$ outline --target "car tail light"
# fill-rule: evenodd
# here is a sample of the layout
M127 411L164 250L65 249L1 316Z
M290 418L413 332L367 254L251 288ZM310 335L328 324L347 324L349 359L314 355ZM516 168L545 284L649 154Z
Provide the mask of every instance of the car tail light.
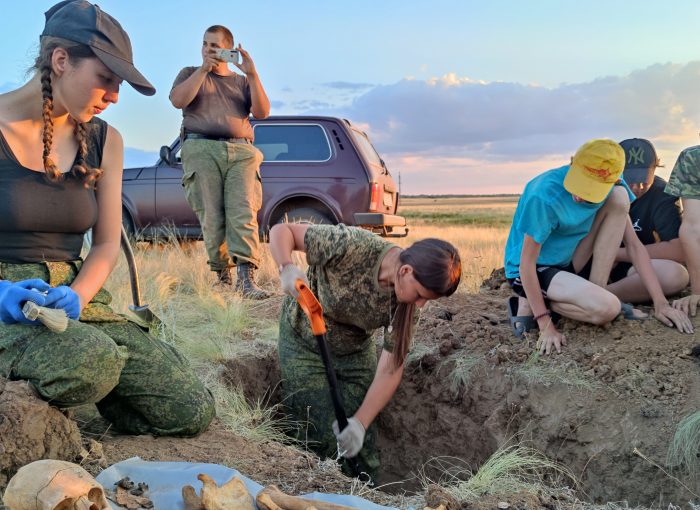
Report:
M381 194L380 183L375 182L371 182L370 185L370 192L371 190L369 209L370 212L375 212L379 210L379 206L381 198Z

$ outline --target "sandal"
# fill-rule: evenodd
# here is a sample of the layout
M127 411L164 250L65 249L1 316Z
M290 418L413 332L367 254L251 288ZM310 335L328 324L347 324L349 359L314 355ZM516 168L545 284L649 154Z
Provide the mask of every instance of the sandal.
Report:
M516 316L520 299L516 296L511 296L507 302L507 308L508 318L513 332L517 339L523 339L523 334L539 327L533 316Z
M643 316L638 316L634 314L636 310L632 304L628 303L621 303L621 314L625 320L646 320L649 316L647 313Z

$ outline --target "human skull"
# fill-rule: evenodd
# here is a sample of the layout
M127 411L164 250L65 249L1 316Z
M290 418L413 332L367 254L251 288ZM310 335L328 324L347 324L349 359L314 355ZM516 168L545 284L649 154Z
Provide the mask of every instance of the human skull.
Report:
M73 463L57 460L39 460L26 465L19 469L9 482L3 498L3 502L9 510L108 510L110 507L105 497L104 490L87 471Z

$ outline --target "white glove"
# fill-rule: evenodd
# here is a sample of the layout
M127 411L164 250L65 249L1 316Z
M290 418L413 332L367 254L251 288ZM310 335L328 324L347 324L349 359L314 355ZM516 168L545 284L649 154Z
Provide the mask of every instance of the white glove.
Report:
M337 419L333 421L332 428L338 442L340 456L350 458L357 456L363 445L365 434L365 428L357 418L352 417L348 419L348 425L342 431L339 431Z
M285 266L280 274L281 285L283 292L295 298L299 297L296 288L296 281L300 279L304 282L306 286L309 286L309 282L305 273L296 265L290 263Z

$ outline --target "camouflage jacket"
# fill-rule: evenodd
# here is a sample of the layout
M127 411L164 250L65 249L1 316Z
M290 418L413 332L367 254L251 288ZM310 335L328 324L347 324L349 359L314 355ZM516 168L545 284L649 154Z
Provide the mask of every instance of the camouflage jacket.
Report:
M363 229L341 225L335 226L322 225L309 227L304 239L309 267L307 274L311 289L323 307L327 330L326 339L334 354L340 356L355 353L368 347L373 330L389 325L397 306L395 293L391 290L380 287L378 278L381 262L388 251L396 246ZM311 350L316 348L316 340L310 329L309 320L293 298L287 297L283 305L282 314ZM391 345L385 333L385 349L391 351Z
M678 197L700 200L700 145L684 149L679 155L664 191L668 194Z

